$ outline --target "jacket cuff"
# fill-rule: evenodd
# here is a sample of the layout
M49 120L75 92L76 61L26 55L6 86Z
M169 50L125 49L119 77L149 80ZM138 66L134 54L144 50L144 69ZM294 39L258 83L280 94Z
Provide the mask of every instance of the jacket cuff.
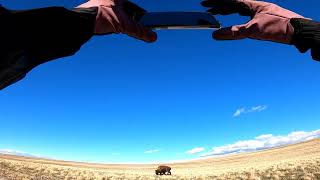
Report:
M306 19L297 18L293 18L290 22L291 24L294 28L294 33L293 38L291 42L301 53L304 53L311 49L311 54L313 59L316 60L320 61L320 23L312 20Z

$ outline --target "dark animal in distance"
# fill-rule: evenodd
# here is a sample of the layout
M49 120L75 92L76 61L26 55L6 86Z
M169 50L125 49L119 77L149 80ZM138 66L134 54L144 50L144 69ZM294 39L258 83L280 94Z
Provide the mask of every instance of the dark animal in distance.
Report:
M167 166L159 166L155 171L156 175L171 175L171 167Z

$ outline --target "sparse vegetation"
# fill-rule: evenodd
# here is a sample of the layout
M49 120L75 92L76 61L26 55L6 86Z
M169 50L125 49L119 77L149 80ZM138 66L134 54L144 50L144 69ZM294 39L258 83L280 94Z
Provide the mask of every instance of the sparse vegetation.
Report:
M4 155L0 155L0 180L116 180L120 179L127 180L145 180L150 179L159 180L163 179L168 180L174 179L185 180L211 180L230 179L245 180L249 179L266 180L273 179L290 180L295 179L316 180L320 180L320 140L318 139L309 142L266 151L209 159L183 163L169 164L172 168L172 176L155 176L155 170L158 165L112 165L92 164L69 162L48 160Z

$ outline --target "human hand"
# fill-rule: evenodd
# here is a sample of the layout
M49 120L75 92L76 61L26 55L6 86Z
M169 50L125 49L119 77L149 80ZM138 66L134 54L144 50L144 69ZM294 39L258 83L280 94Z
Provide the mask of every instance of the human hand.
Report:
M130 17L130 13L133 13L133 11L137 11L137 13L143 13L146 11L141 8L133 3L126 0L89 0L89 1L77 7L78 8L90 8L97 7L98 9L94 30L94 34L99 35L107 34L112 33L121 33L126 34L132 37L148 42L152 42L156 41L157 37L156 33L149 29L144 27L138 23L134 21L132 17Z
M213 38L219 40L234 40L248 38L271 41L289 44L291 43L294 33L294 29L290 22L291 18L299 18L306 19L300 15L274 4L260 1L250 0L204 0L202 3L203 6L211 8L207 11L215 15L219 14L223 15L227 15L235 13L238 13L243 16L250 16L251 20L245 24L239 25L235 25L231 27L223 28L218 30L213 33Z

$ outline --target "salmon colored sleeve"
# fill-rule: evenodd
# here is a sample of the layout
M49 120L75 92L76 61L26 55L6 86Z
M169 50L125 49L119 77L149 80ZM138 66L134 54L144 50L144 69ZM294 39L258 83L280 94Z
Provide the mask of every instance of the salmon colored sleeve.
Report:
M95 35L96 34L123 33L135 38L148 42L152 42L156 41L157 37L156 33L149 29L144 27L137 22L134 21L133 18L128 15L127 11L133 9L139 9L139 7L131 2L128 6L129 1L125 0L89 0L89 1L77 7L80 8L90 8L94 7L98 8L94 31ZM142 8L139 10L143 10Z

